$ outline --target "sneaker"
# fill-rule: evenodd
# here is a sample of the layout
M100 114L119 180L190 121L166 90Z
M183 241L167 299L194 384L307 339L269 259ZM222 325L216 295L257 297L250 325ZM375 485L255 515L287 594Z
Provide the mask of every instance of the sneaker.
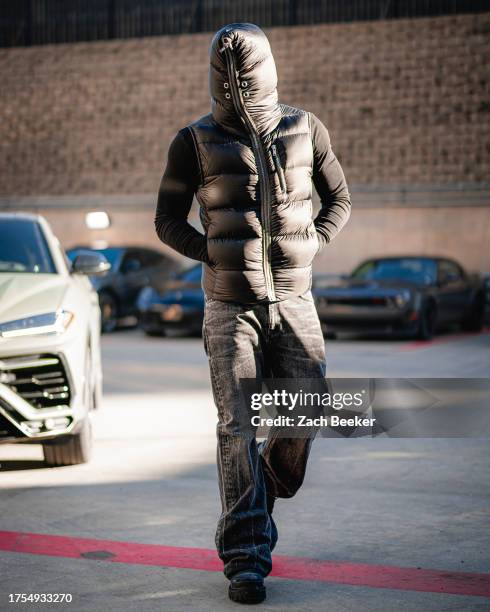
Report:
M228 592L230 600L231 600L237 603L248 604L258 604L265 600L266 596L266 590L263 577L258 573L251 571L244 571L236 574L231 578Z

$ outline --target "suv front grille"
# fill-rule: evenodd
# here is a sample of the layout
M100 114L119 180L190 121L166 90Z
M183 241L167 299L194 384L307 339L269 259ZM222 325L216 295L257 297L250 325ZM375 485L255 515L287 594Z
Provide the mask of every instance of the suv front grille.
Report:
M45 354L8 358L0 358L0 381L10 388L34 407L39 409L70 405L71 397L70 386L65 368L60 358L54 354Z

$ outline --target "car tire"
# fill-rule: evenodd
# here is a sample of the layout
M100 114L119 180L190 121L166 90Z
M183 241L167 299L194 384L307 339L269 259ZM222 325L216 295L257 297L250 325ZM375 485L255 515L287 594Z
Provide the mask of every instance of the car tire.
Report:
M467 316L462 320L461 327L464 331L473 332L479 332L483 329L485 320L485 299L482 294L478 294L474 299Z
M45 464L50 467L55 467L81 464L89 461L92 453L93 442L92 425L88 415L83 422L82 426L79 432L61 437L51 443L47 443L43 444L43 449Z
M112 332L116 329L118 321L118 308L117 303L113 295L106 291L104 291L99 294L99 303L101 314L101 333L108 333Z
M437 314L435 305L433 302L429 302L422 308L421 312L417 334L417 338L421 340L431 340L435 332Z

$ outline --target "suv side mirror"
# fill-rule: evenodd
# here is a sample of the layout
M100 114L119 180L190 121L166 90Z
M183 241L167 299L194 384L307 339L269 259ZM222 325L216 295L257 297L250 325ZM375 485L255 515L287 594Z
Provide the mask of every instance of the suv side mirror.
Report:
M71 269L72 274L78 274L92 276L103 276L110 270L111 266L103 254L87 251L80 251L74 259Z

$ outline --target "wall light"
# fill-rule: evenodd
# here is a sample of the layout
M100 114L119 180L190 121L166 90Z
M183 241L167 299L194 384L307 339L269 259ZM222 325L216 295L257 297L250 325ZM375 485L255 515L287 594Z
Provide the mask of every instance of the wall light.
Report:
M89 229L94 230L99 230L106 229L110 227L111 223L109 216L106 211L94 211L86 214L85 219L86 225Z

